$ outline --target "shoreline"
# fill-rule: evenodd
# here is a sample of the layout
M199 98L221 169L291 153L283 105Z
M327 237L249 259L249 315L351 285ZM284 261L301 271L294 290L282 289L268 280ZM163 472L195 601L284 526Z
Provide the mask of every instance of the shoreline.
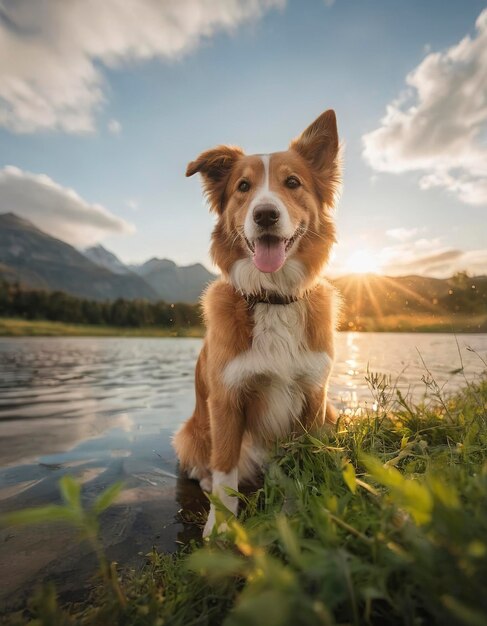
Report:
M19 318L0 318L0 337L123 337L172 338L176 337L203 338L205 331L204 327L200 326L176 327L178 328L147 326L143 327L123 327L94 325L72 324L42 320L27 320ZM474 316L459 316L452 318L445 316L434 316L429 315L410 317L397 315L380 318L363 318L353 323L342 323L339 332L350 332L441 333L470 334L487 333L487 314Z
M162 327L126 327L80 324L70 324L63 322L55 322L43 320L27 320L16 318L0 318L0 337L117 337L164 338L179 337L202 338L204 334L204 328L195 326L174 328Z
M486 425L483 407L487 398L486 379L467 385L448 398L448 416L441 397L427 407L407 401L403 408L393 409L385 395L377 409L363 418L343 422L343 427L324 435L295 434L280 443L260 490L243 494L239 518L227 517L228 530L204 543L200 539L207 503L196 483L167 473L169 491L175 489L177 505L166 509L166 516L174 520L161 528L159 510L151 506L142 525L134 515L134 483L121 490L109 513L102 515L97 538L103 547L98 569L93 550L80 554L83 544L76 542L73 529L46 509L14 506L6 511L4 522L9 539L10 560L22 552L21 524L39 542L39 537L63 550L63 557L44 566L7 596L1 617L4 624L119 623L150 626L156 615L163 624L223 624L235 616L234 624L261 624L262 610L273 600L272 624L300 623L302 615L313 617L305 623L353 623L380 623L388 626L409 623L409 617L430 624L484 624L487 610L482 594L482 575L487 564L485 507L487 487L483 470L487 461ZM124 543L145 531L144 541L152 541L152 550L139 552L137 559L122 563L112 524L114 512L124 510ZM82 489L84 510L91 511L96 497L110 493L106 483L95 489L69 473L76 498ZM162 475L151 484L142 501L161 500ZM56 587L38 586L36 601L32 601L33 582L47 577ZM107 560L117 577L116 594L111 577L102 576ZM456 607L468 607L475 620L464 620ZM326 607L326 621L315 619L316 608ZM176 542L184 548L174 552L167 549L167 541ZM54 483L60 470L51 468L49 478ZM175 506L181 532L174 528ZM112 489L117 475L110 475Z

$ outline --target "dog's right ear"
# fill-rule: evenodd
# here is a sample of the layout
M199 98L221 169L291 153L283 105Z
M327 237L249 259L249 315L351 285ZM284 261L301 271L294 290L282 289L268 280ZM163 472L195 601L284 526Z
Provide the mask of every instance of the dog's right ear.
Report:
M229 146L219 146L215 148L204 152L195 160L189 163L186 172L186 176L191 176L198 172L202 175L204 190L210 204L210 209L220 214L223 212L225 190L227 181L231 171L236 161L243 155L243 151L239 147Z

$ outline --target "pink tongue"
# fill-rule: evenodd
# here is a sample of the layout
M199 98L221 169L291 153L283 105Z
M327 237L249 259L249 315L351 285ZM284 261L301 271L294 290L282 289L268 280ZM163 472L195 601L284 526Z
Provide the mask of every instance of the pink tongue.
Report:
M261 272L270 273L275 272L281 268L285 260L285 242L282 240L274 239L270 240L264 239L259 239L255 241L255 251L253 259L255 265Z

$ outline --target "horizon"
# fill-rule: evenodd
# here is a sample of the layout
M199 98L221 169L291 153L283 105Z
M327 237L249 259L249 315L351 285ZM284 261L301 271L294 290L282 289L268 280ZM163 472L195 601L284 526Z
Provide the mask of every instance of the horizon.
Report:
M486 110L482 99L467 94L486 92L487 8L477 0L461 6L452 1L412 2L397 8L382 0L366 7L358 1L316 0L303 7L293 0L256 0L250 3L207 0L204 11L192 0L175 7L148 0L141 4L136 29L129 9L100 6L96 25L88 12L47 1L41 4L25 0L20 3L5 3L0 12L3 57L16 60L0 65L0 207L32 220L41 230L81 248L100 243L128 266L152 258L167 258L182 266L200 263L215 273L208 254L213 219L208 213L199 181L184 178L185 165L203 150L220 143L239 144L250 154L281 150L327 107L336 109L341 140L345 145L343 194L336 211L338 238L327 272L335 276L356 273L445 277L463 271L479 276L487 273L487 249L484 223L487 200Z
M227 624L382 624L386 626L487 622L487 600L481 582L487 558L487 322L487 4L485 0L300 0L0 0L0 494L2 623Z
M344 278L351 280L353 278L366 280L370 277L388 278L392 279L397 278L429 278L439 280L449 280L460 274L464 274L469 278L473 279L486 277L487 273L471 274L465 271L460 271L450 275L440 278L423 274L399 274L393 275L369 270L351 271L344 273L330 273L326 271L329 267L326 267L322 275L325 278L332 280L338 280ZM98 265L93 259L84 254L91 249L99 249L112 255L130 271L134 268L139 268L153 261L164 261L172 263L181 268L189 268L200 265L209 272L218 277L218 268L210 269L205 263L198 261L191 263L182 265L167 257L163 256L152 256L138 263L126 264L111 250L101 243L96 244L82 248L73 247L90 261ZM4 213L0 213L0 217L9 215L19 219L25 220L12 211L9 211ZM26 220L33 225L44 234L51 235L34 224L30 220ZM56 237L54 238L66 243L70 244L62 239Z

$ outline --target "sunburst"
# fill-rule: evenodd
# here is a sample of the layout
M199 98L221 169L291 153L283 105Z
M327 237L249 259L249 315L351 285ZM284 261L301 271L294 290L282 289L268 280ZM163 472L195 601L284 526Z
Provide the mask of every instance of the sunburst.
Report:
M351 254L347 260L343 268L346 273L358 274L379 273L381 268L379 261L376 255L370 250L366 249L358 249Z
M379 318L392 314L403 313L400 295L406 300L415 302L431 312L438 312L435 303L408 287L393 279L386 276L369 273L357 273L349 275L341 286L344 298L348 303L349 311L352 319L347 326L353 326L353 319L359 319L366 314L363 308L368 309L367 300L372 308L374 317ZM385 313L383 306L389 299L390 290L395 290L398 310L393 313L387 311L387 304Z

